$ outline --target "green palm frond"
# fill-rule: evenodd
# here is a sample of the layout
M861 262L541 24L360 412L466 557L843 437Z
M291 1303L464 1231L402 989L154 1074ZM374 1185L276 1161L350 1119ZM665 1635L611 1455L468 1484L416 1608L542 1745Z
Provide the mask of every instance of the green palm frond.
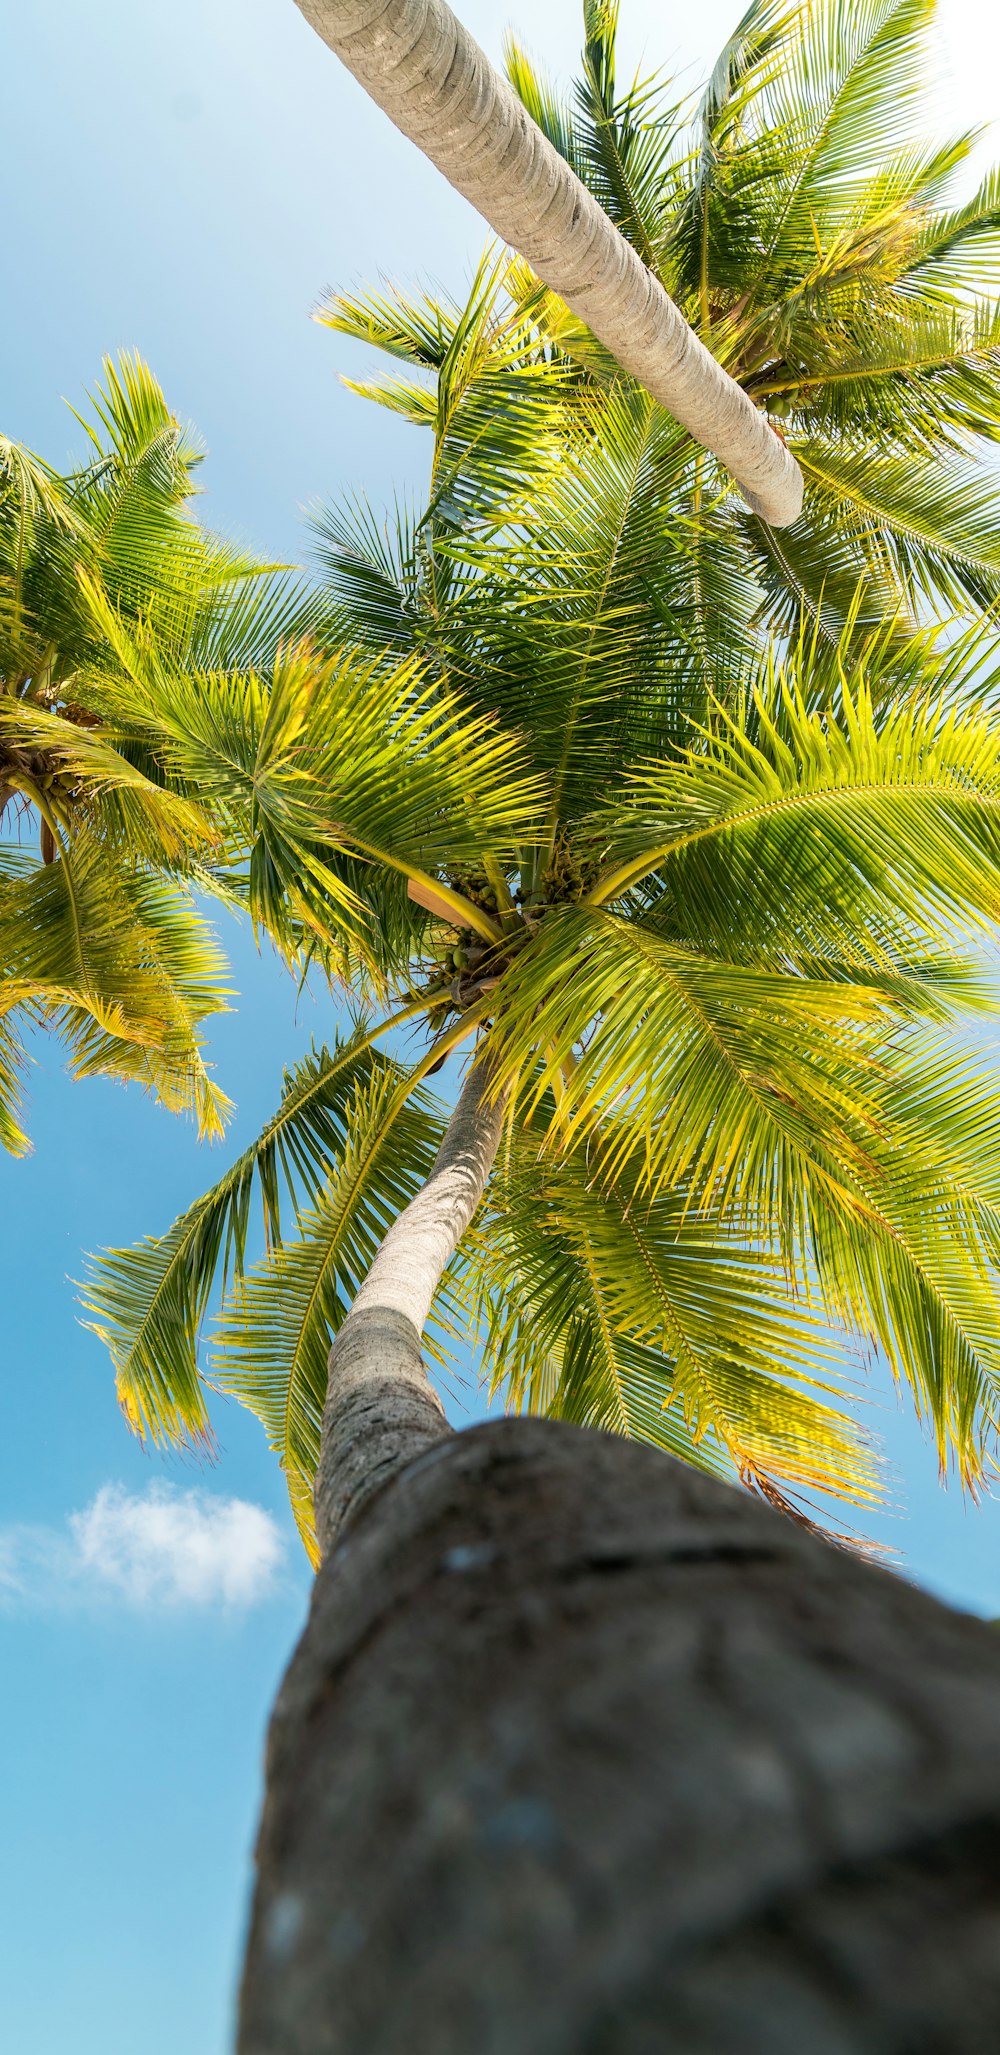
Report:
M339 290L326 296L313 316L323 326L373 346L411 366L436 374L448 355L461 314L461 304L451 299L412 296L396 285L384 291L359 293Z
M0 697L0 750L6 788L50 810L65 828L78 817L99 833L104 844L145 860L180 859L187 853L204 853L216 838L208 817L192 800L157 784L115 747L117 741L127 749L131 739L112 724L92 727L23 698ZM36 768L41 757L45 770ZM87 694L93 707L94 692Z
M811 485L809 515L818 535L836 529L849 540L862 563L867 554L889 566L902 596L933 605L940 614L991 607L1000 594L1000 523L995 482L987 466L953 460L948 465L906 457L853 454L846 448L817 441L797 446L798 459Z
M874 1145L877 1176L870 1183L871 1226L865 1237L850 1236L822 1203L816 1210L812 1256L826 1303L860 1338L882 1354L932 1430L943 1472L954 1457L965 1484L975 1489L994 1465L1000 1413L1000 1319L998 1311L997 1092L981 1063L951 1037L917 1029L896 1049L893 1067L878 1081L879 1129Z
M935 0L826 0L791 9L782 22L771 5L750 9L742 27L750 63L744 63L738 87L738 121L732 121L729 97L723 97L712 136L757 163L763 248L769 267L792 270L816 254L816 224L846 223L879 167L909 141L912 121L926 93L928 66L927 35ZM758 54L752 41L758 15L762 17ZM726 123L730 134L718 137L719 120Z
M477 859L487 848L502 856L537 830L539 791L516 738L427 681L414 661L385 664L347 652L322 662L307 645L287 653L276 668L266 697L250 689L234 711L231 687L221 705L226 725L220 741L214 687L187 679L171 710L170 765L187 786L227 777L240 816L249 819L253 838L252 907L265 924L280 932L282 895L318 933L325 930L366 960L375 959L377 929L366 912L371 890L384 892L373 904L383 912L386 872L399 879L396 897L399 919L407 910L407 880L430 882L435 866Z
M100 1071L145 1085L169 1110L192 1113L202 1138L217 1138L223 1131L233 1105L206 1065L199 1027L204 1020L228 1007L232 994L227 963L198 896L198 877L158 875L153 869L140 867L122 881L133 945L155 1000L158 994L160 1022L151 1042L79 1030L67 1033L77 1077ZM129 974L132 995L142 990L135 969Z
M60 524L73 525L72 508L67 504L57 472L22 445L0 435L0 500L6 519L13 512L20 525L28 514L44 513Z
M37 847L43 861L9 868L0 880L0 947L10 1041L4 1056L10 1079L19 1073L17 1022L49 1026L66 1041L77 1076L100 1072L142 1082L172 1108L194 1111L203 1132L219 1132L228 1102L206 1070L199 1023L225 1003L224 967L192 891L231 893L249 844L217 784L184 785L169 766L171 680L180 697L208 651L225 664L276 653L292 625L301 632L321 611L314 596L200 529L189 507L199 454L149 370L136 356L106 362L89 418L77 415L91 444L87 461L62 475L7 440L0 445L0 822Z
M780 1233L789 1249L801 1231L807 1188L816 1180L850 1211L855 1207L847 1173L863 1162L867 1136L874 1119L869 1073L894 1008L880 987L834 979L778 976L702 955L604 912L568 909L549 916L536 943L519 958L504 980L497 1006L496 1049L500 1074L511 1079L526 1072L536 1046L546 1051L537 1080L526 1089L528 1111L564 1076L547 1135L555 1152L606 1130L609 1150L624 1148L633 1123L644 1133L650 1190L686 1183L696 1206L731 1202Z
M571 816L615 779L623 758L640 749L670 747L692 714L703 717L707 678L757 606L758 592L747 590L725 563L726 526L696 537L684 491L691 481L690 454L677 427L644 393L621 389L581 398L559 458L539 481L513 532L464 538L449 551L477 576L459 604L467 641L451 660L468 693L481 704L500 707L506 720L530 734L534 759L552 785L552 813Z
M260 1207L260 1229L270 1249L282 1247L282 1213L317 1204L329 1177L348 1149L354 1107L376 1081L400 1077L390 1060L371 1054L372 1036L359 1029L329 1049L323 1047L286 1072L279 1106L260 1134L204 1196L159 1237L150 1237L132 1249L107 1251L91 1265L84 1303L94 1329L109 1346L116 1368L119 1398L132 1429L158 1443L207 1441L210 1431L198 1364L199 1335L218 1275L243 1278L255 1207Z
M427 376L419 380L343 381L353 390L434 433L428 508L421 524L432 534L437 527L464 527L469 521L512 511L524 498L535 472L551 460L550 413L558 423L558 403L574 382L566 367L552 361L540 334L531 296L520 302L510 294L509 260L505 252L488 249L478 266L464 304L437 296L416 300L399 291L366 297L332 296L315 317L325 325L407 361Z
M76 1075L105 1073L146 1083L173 1109L193 1111L204 1134L220 1133L228 1102L206 1070L198 1024L226 1004L225 968L210 931L182 884L114 866L98 840L81 827L53 864L36 866L20 879L8 881L0 898L0 961L3 965L5 1002L56 1028L69 1046Z
M1000 417L997 353L1000 342L1000 313L993 302L970 308L915 308L897 291L849 322L810 320L808 329L780 359L765 366L753 383L754 396L804 419L813 435L855 435L895 452L910 451L917 456L965 454L975 437L996 441ZM827 313L823 306L810 312Z
M92 459L59 479L27 451L17 453L21 488L0 494L0 590L6 572L34 636L38 658L46 663L48 687L104 655L100 624L93 621L79 577L81 570L127 620L154 624L161 646L182 657L207 620L217 620L242 589L268 579L266 570L197 526L190 510L199 453L167 405L161 389L140 359L127 356L105 362L103 383L93 397L95 421L77 415L92 445ZM21 665L21 686L33 675ZM7 473L15 461L7 444Z
M741 711L724 713L696 747L635 774L633 802L600 825L610 860L590 895L593 904L618 902L632 886L655 871L668 891L677 890L688 932L710 935L715 945L735 906L753 918L755 905L793 909L803 941L852 953L861 936L896 911L935 945L963 921L981 931L997 917L1000 740L986 711L949 706L937 689L907 693L880 710L863 669L823 706L806 700L807 663L784 668L770 655ZM981 636L966 639L966 654L981 648Z
M324 659L306 642L283 652L269 681L195 672L162 682L157 712L170 769L186 789L223 788L227 803L282 833L334 849L342 842L403 869L435 862L440 855L471 856L497 841L502 846L531 828L537 808L538 786L525 769L521 744L486 715L475 715L457 697L429 684L415 662L378 662L347 649Z
M726 979L730 1010L699 986L701 1035L666 1014L650 979L631 1018L631 1038L642 1050L626 1051L613 1013L594 1035L595 1060L586 1047L569 1058L548 1124L542 1169L556 1219L583 1139L593 1205L616 1204L615 1190L625 1174L632 1223L672 1207L681 1234L714 1218L716 1238L763 1265L756 1289L784 1293L787 1318L810 1326L813 1376L829 1379L838 1327L855 1347L882 1355L932 1427L943 1467L953 1455L966 1482L975 1488L994 1458L999 1420L1000 1329L995 1161L976 1174L973 1138L997 1133L997 1098L977 1065L916 1023L864 1041L864 1022L844 1036L835 1017L794 1020L794 1007L753 1015L739 980ZM591 1388L613 1412L620 1400L610 1354ZM759 1453L738 1461L766 1476L795 1474ZM771 1365L778 1380L798 1358L788 1333ZM850 1466L832 1467L817 1488L849 1491ZM796 1443L800 1435L773 1386L770 1401ZM800 1461L813 1434L822 1457L822 1434L802 1416ZM637 1228L637 1260L653 1262L644 1226ZM626 1270L623 1256L603 1295L611 1301ZM751 1413L760 1389L750 1364L746 1389ZM710 1420L711 1379L687 1394L692 1404L701 1390ZM956 1131L967 1138L957 1163L948 1138ZM726 1291L726 1256L720 1247L718 1286ZM562 1385L549 1383L551 1404L562 1404ZM741 1432L735 1412L731 1417L732 1453ZM511 1304L523 1287L512 1271ZM541 1234L546 1208L539 1206L534 1227ZM827 1322L827 1333L811 1328L818 1314ZM536 1273L525 1256L521 1265L529 1281ZM661 1053L665 1026L674 1050Z
M494 1388L514 1406L650 1440L688 1461L759 1484L832 1493L865 1502L878 1494L877 1468L871 1448L843 1407L843 1392L830 1368L830 1335L809 1301L791 1298L786 1272L764 1249L749 1247L721 1218L690 1209L685 1192L674 1189L653 1198L643 1191L641 1147L610 1178L587 1168L578 1153L555 1166L522 1148L501 1167L464 1259L477 1289L485 1332L485 1366Z
M0 1145L12 1156L22 1156L28 1153L30 1143L19 1118L23 1096L26 1053L15 1021L0 1010Z
M677 160L683 107L666 104L659 79L636 77L624 94L617 90L615 48L619 14L618 0L584 0L585 39L581 76L576 86L575 169L649 267L656 269L661 251L656 226Z
M342 1147L314 1204L299 1211L297 1239L285 1242L229 1291L223 1313L212 1380L216 1388L240 1400L260 1418L285 1473L293 1510L306 1547L316 1560L312 1504L330 1344L389 1226L428 1177L444 1126L440 1114L423 1090L404 1096L396 1066L376 1060L365 1078L356 1071L344 1109Z
M417 535L417 522L407 509L396 506L393 522L383 521L364 499L356 498L318 510L313 519L314 553L329 595L330 623L334 637L341 641L347 634L358 647L381 654L393 649L402 658L433 647L433 624L424 605L424 568Z
M922 225L906 277L907 289L927 298L956 295L976 301L995 290L1000 250L1000 170L994 168L988 173L971 199L956 207L941 209Z
M488 849L502 856L537 833L541 791L518 738L438 685L416 659L388 660L346 648L325 657L309 640L280 650L271 675L164 668L154 641L103 605L104 630L131 693L133 726L146 729L171 782L187 795L209 792L223 839L250 852L250 910L282 946L289 940L289 912L322 944L381 969L379 914L394 920L399 936L388 955L405 961L415 926L407 898L407 880L425 880L439 863L477 860ZM385 895L391 879L398 880L389 905Z

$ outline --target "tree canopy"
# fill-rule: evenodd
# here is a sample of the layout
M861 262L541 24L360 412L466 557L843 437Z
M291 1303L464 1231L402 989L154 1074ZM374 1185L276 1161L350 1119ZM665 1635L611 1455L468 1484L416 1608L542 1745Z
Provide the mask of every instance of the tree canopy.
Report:
M76 1076L103 1073L142 1083L170 1107L193 1112L203 1133L220 1132L228 1103L205 1067L201 1022L228 1002L225 965L204 913L204 894L233 891L228 848L193 781L173 774L168 749L179 680L200 666L260 656L292 615L293 588L200 528L190 510L200 455L144 363L128 355L106 365L88 417L76 416L91 446L86 461L62 475L19 444L0 437L0 961L0 1138L17 1154L28 1146L18 1113L31 1032L42 1027L62 1036ZM131 656L143 650L141 676Z
M693 123L643 81L618 96L613 71L614 9L589 6L585 75L572 104L559 101L513 52L512 72L529 105L764 405L776 405L808 478L804 519L778 543L645 392L620 375L504 252L487 255L464 304L392 290L336 298L323 318L402 360L404 371L361 389L432 433L427 502L384 521L361 501L319 517L320 586L265 631L255 661L160 667L160 759L172 791L199 794L227 853L238 898L295 962L351 988L355 1026L290 1073L264 1135L164 1235L103 1257L90 1284L91 1316L113 1351L125 1411L139 1431L167 1441L210 1436L205 1383L233 1392L264 1420L307 1544L328 1347L386 1227L427 1175L445 1117L425 1081L451 1051L478 1042L508 1100L505 1137L483 1206L440 1291L431 1348L478 1336L487 1375L510 1403L644 1437L785 1502L816 1491L864 1504L879 1491L878 1462L852 1400L858 1368L876 1351L910 1390L940 1453L974 1487L994 1458L1000 1366L1000 1094L967 1028L971 1009L993 1004L985 952L1000 905L1000 761L992 607L999 556L976 450L997 426L993 317L969 302L999 220L989 196L949 215L940 194L962 147L921 157L905 139L927 6L753 8L718 65ZM151 691L151 639L117 615L115 656L140 695ZM220 1278L226 1293L208 1374L199 1367L199 1335ZM266 1227L267 1255L247 1267L253 1218Z
M769 613L789 628L803 601L842 624L863 572L872 616L899 607L984 605L996 599L1000 542L993 465L981 462L998 440L1000 183L993 169L970 197L961 176L979 137L974 131L942 141L933 117L935 0L755 0L693 102L669 79L642 76L620 88L614 63L619 0L584 0L585 44L580 75L569 97L552 88L513 40L508 49L509 74L530 112L661 279L711 350L780 428L806 476L805 510L792 535L777 535L739 509L713 461L694 457L702 492L725 501L731 553L766 594ZM598 379L611 364L547 293L538 310L546 330ZM531 285L513 267L516 293Z

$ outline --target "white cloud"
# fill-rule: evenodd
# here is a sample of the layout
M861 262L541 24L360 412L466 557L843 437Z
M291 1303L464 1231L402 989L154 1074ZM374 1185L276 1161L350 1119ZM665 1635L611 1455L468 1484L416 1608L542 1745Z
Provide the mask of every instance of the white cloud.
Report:
M276 1521L263 1508L242 1500L156 1482L141 1493L132 1493L120 1484L105 1484L86 1508L70 1515L64 1534L51 1529L21 1527L0 1531L0 1594L37 1604L56 1603L67 1597L103 1596L139 1609L222 1606L244 1608L266 1598L274 1588L285 1553L284 1539Z
M76 1545L81 1573L141 1604L157 1601L203 1604L217 1600L247 1606L271 1588L283 1553L283 1539L273 1518L260 1507L238 1499L222 1499L196 1490L181 1491L156 1483L142 1496L128 1494L122 1486L105 1485L85 1511L72 1515L69 1523Z

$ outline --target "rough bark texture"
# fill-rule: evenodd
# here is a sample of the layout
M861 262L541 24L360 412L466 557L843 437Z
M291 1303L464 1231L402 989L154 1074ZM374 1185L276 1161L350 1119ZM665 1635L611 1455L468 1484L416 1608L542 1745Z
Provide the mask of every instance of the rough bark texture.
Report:
M413 140L504 240L523 254L539 277L556 291L614 355L695 437L727 466L755 510L774 526L786 526L798 518L803 478L795 461L752 402L699 341L665 291L530 117L519 100L443 0L296 0L306 18L399 129Z
M479 1203L496 1154L502 1128L503 1098L489 1101L487 1070L482 1063L470 1069L427 1182L389 1229L331 1349L315 1500L317 1533L324 1555L331 1548L341 1527L405 1464L450 1433L441 1403L426 1374L421 1353L421 1336L436 1288Z
M276 1707L239 2046L242 2055L799 2055L978 2055L1000 2044L1000 1643L994 1630L942 1607L897 1578L834 1550L770 1509L640 1446L550 1423L516 1421L481 1426L423 1455L372 1502L319 1574L311 1618Z

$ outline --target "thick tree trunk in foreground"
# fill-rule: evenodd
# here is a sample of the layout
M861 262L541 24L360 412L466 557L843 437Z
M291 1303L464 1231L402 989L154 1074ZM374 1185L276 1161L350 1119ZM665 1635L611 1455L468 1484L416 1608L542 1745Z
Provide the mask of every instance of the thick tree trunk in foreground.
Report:
M768 1508L647 1448L563 1426L526 1420L485 1425L428 1450L372 1500L320 1571L310 1621L276 1708L239 2046L242 2055L774 2055L980 2055L1000 2044L1000 1639L991 1628L947 1610L893 1576L838 1552Z
M657 280L527 113L518 98L443 0L296 0L303 14L376 102L508 244L521 252L541 279L557 292L632 375L726 465L756 511L776 527L796 520L802 501L802 477L796 462L753 403L700 342Z

